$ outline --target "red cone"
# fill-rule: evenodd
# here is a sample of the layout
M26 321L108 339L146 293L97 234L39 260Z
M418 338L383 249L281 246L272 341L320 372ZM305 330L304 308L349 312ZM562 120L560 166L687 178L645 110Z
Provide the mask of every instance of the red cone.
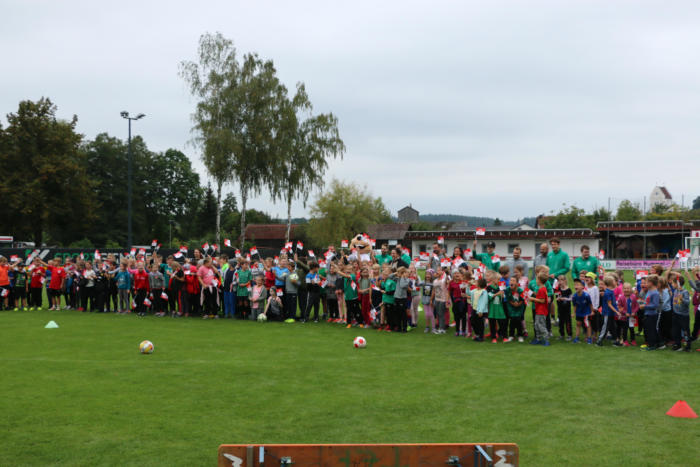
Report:
M666 414L673 417L682 418L698 418L698 416L688 404L684 400L679 400L672 406Z

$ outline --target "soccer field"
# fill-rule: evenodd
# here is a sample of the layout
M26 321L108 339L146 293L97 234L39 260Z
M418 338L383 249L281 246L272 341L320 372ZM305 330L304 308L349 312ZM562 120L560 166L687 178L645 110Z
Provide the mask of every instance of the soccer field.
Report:
M685 399L696 411L700 410L699 352L642 352L637 348L598 347L553 340L551 348L515 343L477 343L450 335L423 334L421 327L405 335L347 328L332 324L294 324L161 318L124 315L42 311L0 313L0 430L0 465L215 465L220 443L388 443L411 442L513 442L519 444L521 465L694 465L700 457L700 419L675 419L664 414L678 399ZM137 344L146 338L155 343L153 355L140 355ZM367 349L353 349L351 340L358 334L368 338ZM52 318L61 328L43 329Z

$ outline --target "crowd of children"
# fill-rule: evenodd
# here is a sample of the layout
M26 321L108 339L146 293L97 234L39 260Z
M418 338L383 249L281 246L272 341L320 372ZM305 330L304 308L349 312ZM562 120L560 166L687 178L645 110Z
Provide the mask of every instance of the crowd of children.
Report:
M700 330L700 269L682 272L655 266L648 272L638 273L634 284L624 282L622 271L607 274L590 256L590 250L585 245L571 269L568 256L559 247L559 239L550 239L551 251L536 258L531 277L517 247L513 258L501 264L492 241L486 245L486 253L474 254L456 247L450 257L439 242L415 260L400 244L390 251L386 244L368 257L332 247L319 259L300 245L287 244L278 257L262 259L238 254L233 259L224 254L203 255L198 249L190 259L182 252L163 258L155 252L134 256L107 255L92 262L72 259L21 259L0 257L0 303L3 309L32 310L44 308L44 290L50 310L74 309L78 311L179 317L226 318L296 322L323 321L404 334L418 325L420 308L424 311L425 333L445 334L454 326L454 336L496 343L524 342L528 335L525 311L531 306L534 335L529 344L551 346L553 324L558 326L558 339L601 346L610 340L614 346L635 346L642 333L646 342L639 347L646 350L670 348L689 351ZM691 309L695 314L694 328L690 330ZM571 270L573 285L566 277ZM421 276L416 268L426 268Z

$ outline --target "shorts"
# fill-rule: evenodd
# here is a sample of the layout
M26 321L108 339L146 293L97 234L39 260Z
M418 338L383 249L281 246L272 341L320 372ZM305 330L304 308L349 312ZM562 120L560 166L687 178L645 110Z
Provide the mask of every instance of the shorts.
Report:
M15 287L13 290L15 299L26 299L27 295L27 293L26 288L22 287Z
M580 316L576 316L576 321L580 323L581 323L582 326L586 328L590 326L589 321L586 319L589 317L585 316L581 317Z

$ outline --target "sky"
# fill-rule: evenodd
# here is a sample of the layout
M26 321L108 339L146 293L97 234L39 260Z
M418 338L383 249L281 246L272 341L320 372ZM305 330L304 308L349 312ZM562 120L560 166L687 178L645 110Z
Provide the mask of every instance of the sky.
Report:
M204 1L124 1L120 2L0 0L0 48L3 52L0 79L0 114L15 112L20 101L48 96L58 107L59 117L79 116L78 131L90 139L102 131L126 140L128 123L119 116L121 110L148 115L133 125L134 133L142 136L151 150L179 149L189 156L204 181L208 180L197 149L191 145L191 115L196 102L178 73L179 62L196 59L198 40L203 33L217 31L233 41L240 54L254 52L274 62L280 79L292 90L297 82L304 82L316 113L334 112L347 149L342 160L331 161L326 177L365 185L374 196L380 196L393 214L408 203L422 213L446 213L514 219L557 211L565 204L591 209L628 198L640 203L656 184L665 184L678 204L684 194L686 206L699 194L700 148L697 138L700 121L700 1L456 1L452 2ZM285 218L287 206L273 203L265 193L249 202L249 206ZM295 201L292 217L308 216L308 208ZM226 189L238 193L235 183Z

